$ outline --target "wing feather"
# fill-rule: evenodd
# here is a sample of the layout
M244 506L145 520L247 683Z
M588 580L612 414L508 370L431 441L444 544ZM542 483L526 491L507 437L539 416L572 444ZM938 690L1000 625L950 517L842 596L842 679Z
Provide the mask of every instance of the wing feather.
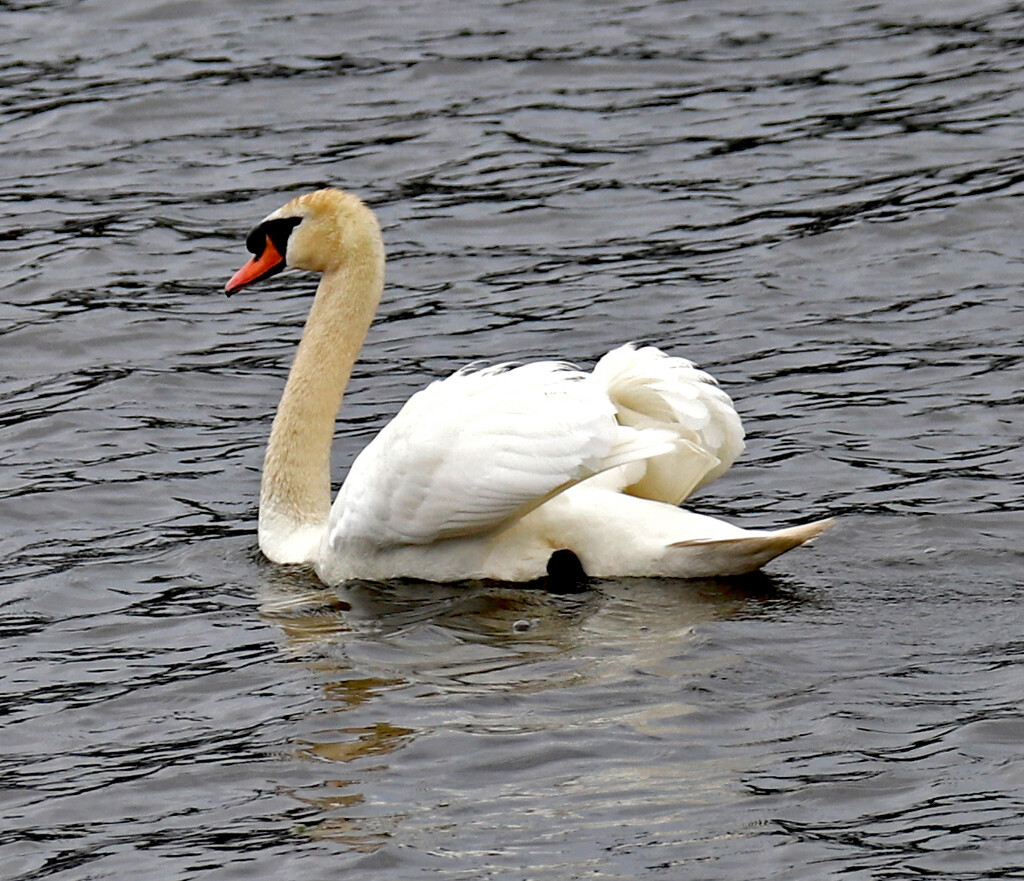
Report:
M678 441L673 451L631 467L626 491L634 495L678 505L690 495L725 472L744 448L744 430L731 400L712 377L685 359L669 356L654 347L637 348L629 343L609 352L596 365L593 375L607 390L621 424L640 429L659 429L673 432Z
M525 365L461 371L416 393L356 459L334 503L328 527L331 544L336 547L348 541L366 542L379 547L420 544L486 532L508 524L562 490L609 467L673 450L671 433L619 425L606 389L590 375L556 362L538 362Z

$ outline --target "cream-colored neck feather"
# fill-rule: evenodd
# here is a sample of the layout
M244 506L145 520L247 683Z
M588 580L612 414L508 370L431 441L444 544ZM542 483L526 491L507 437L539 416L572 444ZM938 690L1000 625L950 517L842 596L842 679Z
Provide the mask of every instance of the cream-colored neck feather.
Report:
M372 321L383 288L384 254L379 229L372 213L357 202L358 210L308 216L292 236L298 240L288 245L289 264L324 271L272 426L264 461L258 527L260 548L270 560L280 563L310 563L316 558L331 506L330 459L336 417L355 362ZM293 261L293 249L300 257Z

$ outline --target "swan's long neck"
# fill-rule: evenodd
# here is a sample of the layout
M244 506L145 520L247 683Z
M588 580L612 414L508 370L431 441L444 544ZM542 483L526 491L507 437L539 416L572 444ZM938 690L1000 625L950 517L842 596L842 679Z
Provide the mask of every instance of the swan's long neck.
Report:
M342 266L323 273L274 421L264 460L258 527L260 549L270 560L280 563L308 563L315 560L331 506L330 459L335 422L351 372L371 323L383 288L383 247L374 229L364 242L347 242L348 261Z

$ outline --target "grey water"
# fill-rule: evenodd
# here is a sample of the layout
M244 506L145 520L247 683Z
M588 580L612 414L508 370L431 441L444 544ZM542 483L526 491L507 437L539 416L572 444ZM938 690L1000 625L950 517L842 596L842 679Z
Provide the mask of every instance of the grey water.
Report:
M1024 199L1024 5L1006 2L654 2L433 2L9 0L0 4L0 868L3 879L384 879L978 879L1024 877L1024 646L1021 233ZM836 515L840 525L813 545L780 557L759 577L736 581L601 580L570 596L503 585L358 584L327 590L308 572L269 565L257 552L254 527L262 449L315 279L293 271L228 300L221 287L243 260L246 229L291 196L328 183L356 191L380 213L389 250L389 286L337 425L335 477L416 388L469 362L556 356L585 366L627 339L653 343L710 369L734 398L748 430L748 449L729 473L694 500L695 509L758 528Z

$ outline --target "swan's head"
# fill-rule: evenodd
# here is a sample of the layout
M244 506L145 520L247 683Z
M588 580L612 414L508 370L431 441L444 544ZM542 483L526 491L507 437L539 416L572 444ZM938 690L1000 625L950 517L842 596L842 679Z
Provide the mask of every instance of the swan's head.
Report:
M354 260L370 260L383 267L383 247L378 223L374 214L357 196L331 187L297 197L269 215L249 232L245 246L254 257L230 279L224 289L229 295L245 286L272 276L289 267L325 273L333 271Z

